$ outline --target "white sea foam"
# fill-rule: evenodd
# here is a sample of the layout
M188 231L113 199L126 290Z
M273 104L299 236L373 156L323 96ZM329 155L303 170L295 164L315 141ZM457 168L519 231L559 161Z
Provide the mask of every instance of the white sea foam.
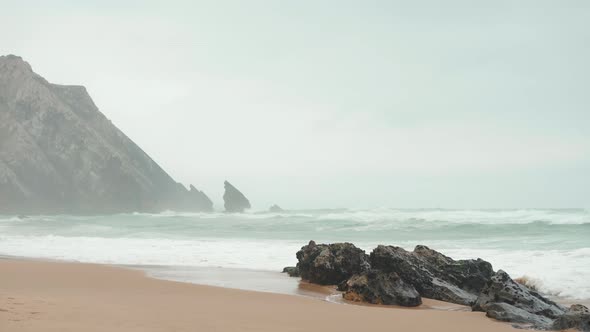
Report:
M219 267L279 271L285 266L294 265L296 261L294 254L302 245L302 241L225 239L205 239L183 240L123 238L70 237L55 236L0 236L0 253L8 255L54 259L83 262L131 265L153 265ZM491 262L496 269L504 269L516 278L525 275L537 279L541 290L550 294L577 299L590 299L590 283L588 282L590 274L590 247L568 251L564 250L539 251L485 250L474 248L459 249L435 247L454 258L467 258L482 257ZM370 252L374 244L361 244L362 248ZM411 250L412 246L408 244L407 249Z
M585 210L542 210L532 209L510 210L457 210L435 209L419 209L415 210L407 209L399 209L381 208L372 210L349 210L340 212L328 213L320 215L319 218L325 220L338 220L342 219L360 221L405 220L414 220L455 223L503 224L501 223L518 224L522 224L538 222L546 222L552 224L590 224L590 213Z
M473 247L472 249L448 250L443 251L452 257L463 258L481 257L491 262L495 269L502 269L508 272L514 278L526 276L535 280L535 284L542 292L553 295L575 299L590 300L590 248L583 248L572 250L481 250Z
M294 265L295 261L294 253L301 247L301 242L269 241L218 239L173 240L169 239L108 238L86 237L68 237L47 235L49 236L0 236L0 253L7 255L26 257L33 257L82 262L133 265L161 265L182 266L227 267L266 270L276 270L288 265Z
M134 215L155 218L178 217L196 217L209 219L228 218L252 220L253 219L264 219L280 217L288 217L315 218L319 220L344 220L364 222L392 221L407 220L455 223L504 224L523 224L539 222L545 222L551 224L590 224L590 212L582 209L556 209L552 210L530 209L504 210L497 209L483 210L422 209L403 209L379 208L377 209L368 209L314 210L275 212L268 212L264 211L232 214L227 214L222 212L204 213L178 212L168 210L160 213L141 213L135 212Z

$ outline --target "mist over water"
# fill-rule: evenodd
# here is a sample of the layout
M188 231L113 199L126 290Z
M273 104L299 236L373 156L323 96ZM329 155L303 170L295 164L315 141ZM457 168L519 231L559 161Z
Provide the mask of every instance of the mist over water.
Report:
M491 262L495 269L504 269L514 277L527 276L536 280L544 291L550 294L579 299L590 299L590 212L582 209L554 210L479 210L397 209L382 208L366 210L302 210L277 213L211 214L166 212L159 214L125 214L87 217L73 216L34 216L30 217L0 216L0 254L99 263L145 265L160 265L172 267L217 267L275 271L296 263L295 252L312 239L318 242L351 242L369 252L378 244L397 245L411 250L416 244L424 244L454 258L482 258Z

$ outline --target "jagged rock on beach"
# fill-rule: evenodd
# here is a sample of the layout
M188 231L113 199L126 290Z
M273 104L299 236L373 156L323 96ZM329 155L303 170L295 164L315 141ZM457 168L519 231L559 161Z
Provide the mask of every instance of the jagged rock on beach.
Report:
M499 270L490 280L481 292L475 303L471 306L474 311L484 311L489 316L501 320L524 324L539 329L547 329L551 328L553 320L562 316L565 312L564 307L544 297L536 291L531 289L512 280L508 274L503 270Z
M562 306L544 297L537 292L526 287L512 280L508 274L504 270L499 270L490 280L481 292L471 309L478 311L487 311L488 306L494 303L507 303L531 313L554 319L565 313L565 309Z
M324 285L337 285L346 300L389 305L414 306L420 305L423 297L471 306L473 311L485 311L487 316L501 321L510 322L516 327L542 329L577 329L583 331L590 331L590 313L587 307L580 305L573 305L568 309L544 297L537 291L515 282L507 273L501 270L494 272L490 263L481 259L455 260L425 246L419 245L411 252L399 247L381 245L374 249L368 257L362 250L349 243L319 244L312 241L297 252L298 268L302 278L311 282Z
M364 251L356 247L350 243L318 244L310 240L309 244L301 248L297 253L298 262L297 267L303 279L313 283L324 285L337 285L345 281L354 275L368 271L370 266L368 261L368 257Z
M497 320L514 323L514 327L525 328L549 329L553 322L550 318L543 316L534 314L522 309L516 307L507 303L491 303L486 308L486 316Z
M362 274L355 275L348 279L340 289L345 290L343 297L348 300L359 302L366 302L375 304L394 305L398 305L410 307L417 306L422 303L421 297L417 290L410 284L401 279L395 272L384 272L375 270L371 270Z
M379 246L370 253L371 268L389 272L395 272L405 281L414 286L419 293L424 297L466 305L471 305L476 299L479 292L494 273L491 264L481 259L469 260L455 260L425 246L418 245L413 252L409 252L402 248L393 246Z
M550 329L556 330L577 329L581 331L590 331L590 310L586 306L579 304L575 304L569 307L564 314L556 319Z
M298 268L296 267L285 267L282 272L285 273L286 273L291 277L300 277L300 273Z
M223 196L224 202L225 212L241 213L245 211L245 210L251 208L249 200L235 187L227 181L224 181L224 187L225 191Z

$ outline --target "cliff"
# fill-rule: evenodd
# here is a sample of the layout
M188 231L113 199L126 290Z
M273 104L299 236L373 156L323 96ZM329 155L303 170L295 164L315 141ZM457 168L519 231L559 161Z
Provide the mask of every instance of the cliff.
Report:
M18 56L0 56L0 213L78 213L83 214L133 212L155 212L167 209L176 210L205 211L212 210L212 203L205 194L191 186L190 191L175 181L139 147L99 111L84 87L52 84L34 72L29 64Z

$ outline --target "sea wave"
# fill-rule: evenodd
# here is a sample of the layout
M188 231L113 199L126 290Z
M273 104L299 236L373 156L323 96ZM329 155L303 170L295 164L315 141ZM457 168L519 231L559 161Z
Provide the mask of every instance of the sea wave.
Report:
M188 240L161 238L119 238L47 236L9 236L1 235L0 240L0 253L14 256L33 257L81 262L129 265L146 265L219 267L279 271L285 266L294 265L296 261L295 254L305 242L297 240L278 240L201 238ZM534 279L540 290L548 294L576 299L590 300L590 247L568 250L531 250L499 249L483 249L474 243L459 248L444 241L435 241L428 244L433 248L457 259L480 257L491 262L495 269L503 269L515 277L527 276ZM370 242L357 242L359 246L368 252L379 243ZM411 250L417 242L408 242L391 243Z
M181 213L172 211L156 214L135 213L104 216L0 216L0 254L112 264L229 267L269 270L280 270L283 266L296 264L295 254L300 247L312 239L318 242L351 242L368 251L380 244L390 244L410 249L419 244L424 244L455 258L468 258L479 257L490 261L496 269L503 268L515 277L526 276L537 279L541 289L547 293L574 298L590 299L590 223L588 210L454 210L424 209L412 210L383 208L371 210L301 210L276 213L260 212L238 214L214 213Z
M154 217L189 217L212 218L262 219L285 217L286 218L312 218L323 221L342 220L365 222L394 221L400 221L411 220L428 222L491 224L509 223L514 224L523 224L541 222L552 224L590 224L590 212L584 209L528 209L506 210L461 210L439 209L403 209L379 208L377 209L361 209L357 210L349 209L327 210L296 210L280 212L271 212L263 211L233 214L227 214L222 212L206 213L192 213L168 211L157 214L145 214Z
M545 294L573 299L584 300L590 299L590 256L590 247L569 250L504 250L498 249L490 250L476 248L450 249L442 251L453 257L464 258L480 257L491 262L495 269L503 269L515 278L525 276L534 280L537 287Z
M379 208L377 209L294 210L279 212L257 211L242 213L230 214L222 212L180 212L169 210L158 213L142 213L138 212L114 215L124 218L132 216L142 218L170 218L223 219L256 220L287 218L307 218L322 221L345 221L370 223L375 222L391 222L410 221L430 223L465 224L527 224L531 223L564 224L590 224L590 211L583 209L548 209L482 210L423 209L403 209ZM0 216L0 222L20 221L29 219L42 220L68 219L85 220L93 220L104 216L77 216L65 215L49 216L45 215L35 216Z

